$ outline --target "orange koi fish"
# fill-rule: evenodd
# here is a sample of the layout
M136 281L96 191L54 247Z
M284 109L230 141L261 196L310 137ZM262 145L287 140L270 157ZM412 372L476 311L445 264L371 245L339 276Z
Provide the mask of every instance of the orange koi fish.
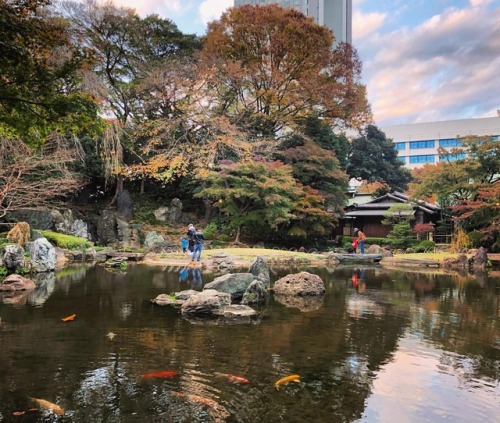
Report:
M217 372L213 373L217 376L224 377L228 379L230 381L234 383L248 384L250 383L248 379L244 378L243 377L230 374L226 374Z
M156 372L144 374L141 375L141 378L145 379L152 378L170 378L176 376L178 373L175 371L159 371L161 372Z
M287 383L294 382L299 383L300 381L300 376L295 374L294 375L290 375L282 378L275 382L275 386L278 391L280 385L285 384L289 384Z
M75 319L76 315L77 314L73 314L71 315L61 319L64 322L73 321Z
M53 413L59 415L63 415L64 413L64 409L63 409L59 406L58 405L46 400L30 397L30 399L34 402L40 407Z

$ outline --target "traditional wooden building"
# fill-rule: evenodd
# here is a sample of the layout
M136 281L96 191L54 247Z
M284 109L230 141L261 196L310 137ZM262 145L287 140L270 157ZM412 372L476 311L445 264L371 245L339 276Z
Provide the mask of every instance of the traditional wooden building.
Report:
M345 208L345 216L339 220L339 226L336 230L336 235L353 236L353 232L354 228L359 228L365 233L367 237L385 237L391 231L391 226L383 225L382 222L390 207L396 203L412 205L413 210L406 212L414 216L411 225L422 223L431 223L435 225L441 218L441 209L434 204L422 201L418 202L411 201L407 195L399 192L392 192L367 202L361 203L353 203Z

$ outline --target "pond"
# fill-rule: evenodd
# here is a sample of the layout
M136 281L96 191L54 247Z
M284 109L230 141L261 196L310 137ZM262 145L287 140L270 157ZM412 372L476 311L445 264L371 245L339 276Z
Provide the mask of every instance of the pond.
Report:
M500 406L500 278L441 275L390 271L377 266L271 270L271 280L302 269L318 274L325 283L326 293L320 301L285 305L272 296L259 310L259 317L250 323L232 324L219 321L186 320L177 308L156 306L149 301L158 295L193 288L199 290L216 276L205 271L181 273L182 268L138 266L131 265L126 272L111 272L100 266L70 268L40 277L36 292L12 298L3 297L0 306L0 422L283 422L498 422ZM64 414L42 412L47 405L30 397L52 402L64 409ZM300 382L275 386L276 380L292 374L300 375ZM77 314L73 321L63 322L61 318Z

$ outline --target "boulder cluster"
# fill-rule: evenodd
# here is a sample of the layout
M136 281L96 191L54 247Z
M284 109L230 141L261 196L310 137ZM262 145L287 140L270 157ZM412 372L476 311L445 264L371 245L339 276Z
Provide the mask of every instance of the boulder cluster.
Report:
M188 318L216 318L228 321L249 322L259 314L251 305L261 306L269 300L270 292L274 291L276 299L283 304L306 311L321 307L325 290L323 282L319 276L304 272L288 275L276 281L272 290L268 263L261 257L257 257L246 273L229 273L218 277L204 286L202 291L189 290L167 294L161 294L151 300L154 304L180 306L181 314Z

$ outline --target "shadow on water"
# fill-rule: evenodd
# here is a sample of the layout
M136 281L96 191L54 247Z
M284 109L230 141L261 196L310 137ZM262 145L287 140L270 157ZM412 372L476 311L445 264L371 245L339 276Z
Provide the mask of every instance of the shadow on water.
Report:
M132 265L125 271L109 271L100 266L67 268L56 274L39 275L37 290L14 297L2 296L0 306L0 422L20 421L129 422L320 422L439 421L495 421L498 412L500 335L499 330L500 283L499 279L389 271L377 266L341 266L334 268L271 268L271 280L302 269L318 274L325 283L326 294L319 298L281 298L274 296L258 309L260 318L247 324L231 325L216 321L194 321L183 318L178 307L152 305L150 300L158 295L190 289L200 290L217 276L199 268ZM30 396L52 402L64 408L64 416L49 415L46 403L30 400ZM276 380L291 374L300 374L300 382L275 387ZM61 318L76 314L74 321L62 322Z

